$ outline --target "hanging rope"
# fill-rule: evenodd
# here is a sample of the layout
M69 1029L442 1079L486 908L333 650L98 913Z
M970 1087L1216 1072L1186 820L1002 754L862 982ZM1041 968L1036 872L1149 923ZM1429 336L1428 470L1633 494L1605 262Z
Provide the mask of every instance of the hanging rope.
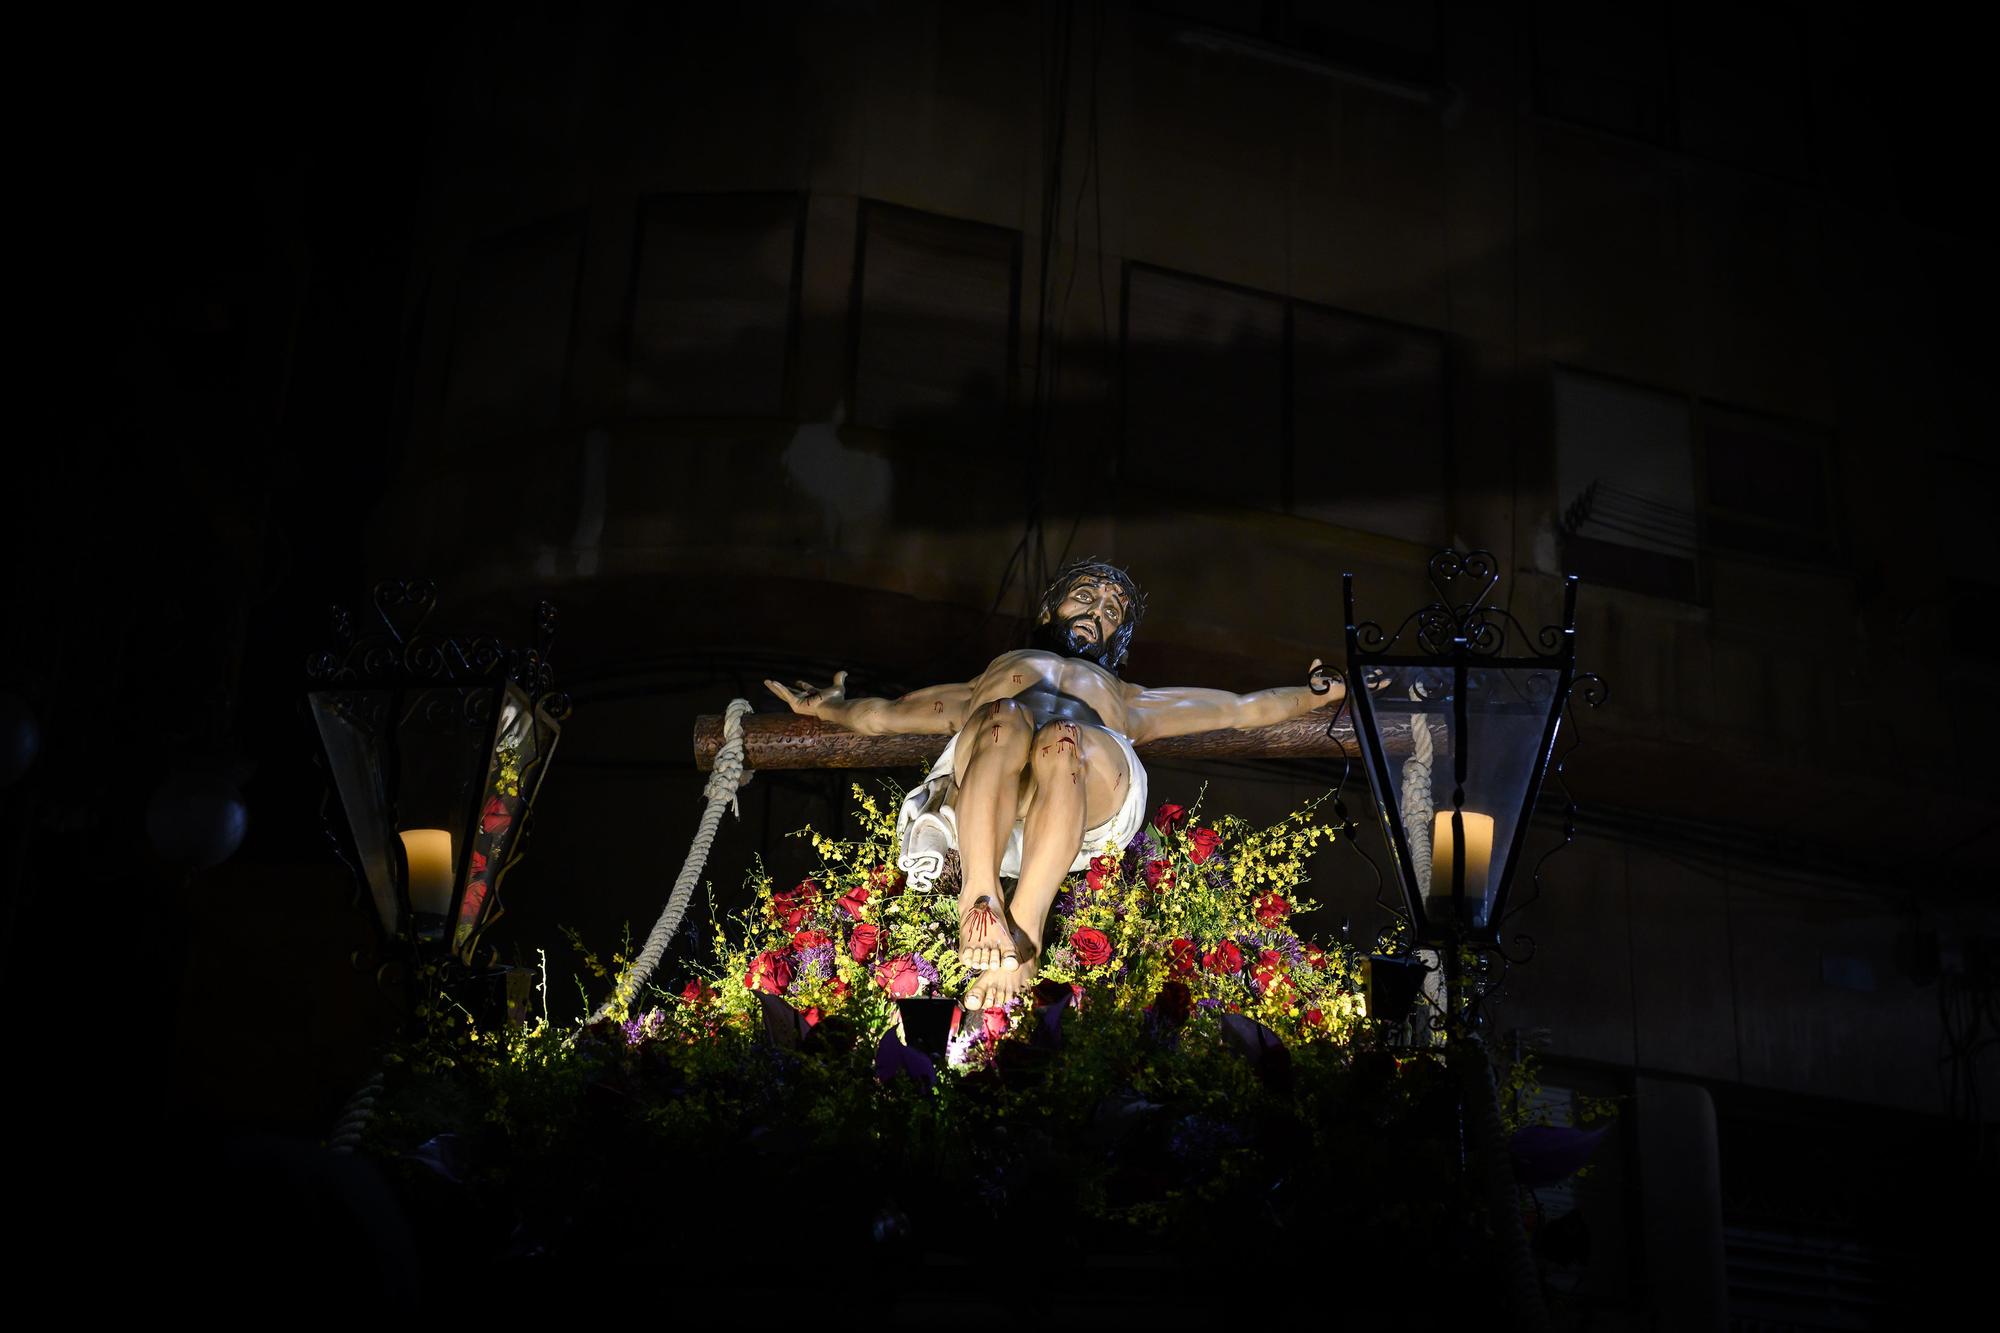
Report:
M1435 813L1432 780L1435 753L1434 720L1418 711L1411 718L1412 751L1402 770L1400 804L1406 839L1420 891L1428 900L1433 880L1433 826ZM1423 981L1423 996L1434 1012L1442 1013L1445 1007L1443 976L1435 950L1417 950L1415 954L1429 965ZM1408 695L1413 702L1423 702L1427 697L1422 685L1412 685Z
M1415 712L1411 725L1412 751L1403 768L1400 801L1406 839L1421 891L1429 895L1432 875L1432 831L1434 819L1432 776L1435 744L1429 717ZM1420 687L1412 686L1409 692L1412 700L1420 702L1426 697Z
M665 907L652 928L639 955L610 998L591 1015L589 1022L596 1022L627 1006L656 971L684 916L693 887L705 865L725 804L740 817L736 793L752 776L744 767L744 743L740 719L752 711L749 703L741 698L730 701L724 718L724 740L714 760L712 773L704 791L707 802L688 854Z

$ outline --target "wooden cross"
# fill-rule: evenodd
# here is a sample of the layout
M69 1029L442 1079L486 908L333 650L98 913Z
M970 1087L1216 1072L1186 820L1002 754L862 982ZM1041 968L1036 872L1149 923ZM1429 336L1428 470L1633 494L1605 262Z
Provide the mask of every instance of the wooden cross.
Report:
M749 715L742 720L746 767L752 770L929 767L951 738L938 735L864 735L812 718L787 712ZM1243 730L1225 729L1152 741L1135 747L1143 758L1178 759L1229 758L1358 758L1351 711L1342 711L1331 737L1325 711L1308 714L1268 726ZM693 747L698 770L710 771L723 739L723 718L719 715L700 715L694 724ZM1389 754L1406 755L1411 750L1408 718L1379 718Z

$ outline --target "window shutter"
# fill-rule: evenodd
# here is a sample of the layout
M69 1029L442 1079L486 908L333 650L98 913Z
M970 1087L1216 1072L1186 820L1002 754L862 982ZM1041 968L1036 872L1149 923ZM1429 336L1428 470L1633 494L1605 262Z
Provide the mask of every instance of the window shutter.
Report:
M1686 399L1573 371L1557 370L1554 387L1559 509L1566 569L1593 581L1685 600L1698 600L1699 533L1691 450L1691 413Z

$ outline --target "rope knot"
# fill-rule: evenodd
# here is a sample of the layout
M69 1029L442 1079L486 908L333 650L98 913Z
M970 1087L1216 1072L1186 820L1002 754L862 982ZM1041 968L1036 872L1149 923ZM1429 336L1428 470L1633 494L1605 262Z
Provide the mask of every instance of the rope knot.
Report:
M732 813L740 819L740 806L737 793L751 778L744 770L741 719L752 711L750 703L740 698L730 701L723 722L724 738L714 761L710 778L704 788L704 798L711 802L728 801Z

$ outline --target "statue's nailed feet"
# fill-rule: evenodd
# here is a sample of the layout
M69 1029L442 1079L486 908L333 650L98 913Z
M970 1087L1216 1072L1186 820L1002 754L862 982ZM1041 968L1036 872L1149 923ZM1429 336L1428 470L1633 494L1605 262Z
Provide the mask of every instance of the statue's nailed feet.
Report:
M981 894L960 905L959 942L962 961L969 972L978 973L995 970L1012 970L1018 966L1019 953L1012 924L1003 904L997 896Z
M991 1008L1003 1008L1013 999L1032 988L1037 973L1038 949L1033 940L1018 930L1014 930L1008 957L1016 962L1005 967L984 972L969 983L960 1008L969 1013Z

